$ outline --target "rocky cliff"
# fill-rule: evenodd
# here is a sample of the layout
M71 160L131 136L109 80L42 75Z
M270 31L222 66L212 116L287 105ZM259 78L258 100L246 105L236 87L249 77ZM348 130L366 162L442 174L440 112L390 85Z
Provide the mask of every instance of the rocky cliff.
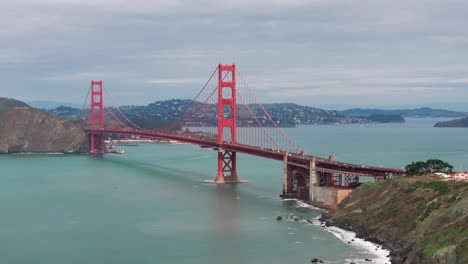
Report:
M52 116L39 110L30 107L22 102L11 99L4 98L0 98L0 153L40 152L42 153L51 152L86 152L88 149L88 143L87 136L81 128L70 121L62 118Z
M383 245L391 251L392 263L445 263L449 264L468 263L468 182L446 181L429 176L417 176L390 180L383 182L363 184L352 192L339 206L337 210L326 213L322 218L329 225L333 225L356 232L358 236Z

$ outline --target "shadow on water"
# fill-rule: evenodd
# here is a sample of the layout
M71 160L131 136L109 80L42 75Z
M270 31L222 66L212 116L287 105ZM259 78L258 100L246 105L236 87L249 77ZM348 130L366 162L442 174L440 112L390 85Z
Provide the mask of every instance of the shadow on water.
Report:
M281 209L294 210L296 201L283 201L279 198L280 186L278 188L278 193L273 193L269 190L252 182L245 184L230 184L222 185L204 184L202 181L208 179L210 175L160 165L156 164L132 160L119 160L96 156L96 159L113 165L132 170L136 170L138 176L139 172L146 175L160 178L164 180L181 184L188 186L192 186L195 184L199 184L207 189L215 188L216 192L220 200L224 202L224 208L229 209L226 205L231 203L239 205L239 199L246 200L251 202L247 204L253 205L252 201L258 206L261 202L261 206L272 209L276 211ZM219 214L222 215L227 215L231 212L225 212ZM267 193L268 195L259 196L259 193ZM279 207L277 207L283 203L287 204ZM228 220L228 218L223 219Z
M215 202L214 211L215 215L214 216L216 228L217 233L222 236L231 236L239 233L239 216L240 210L238 186L234 184L230 184L228 185L216 185L216 191L214 196Z
M156 175L159 177L169 180L179 182L194 183L194 182L198 183L206 179L207 175L199 173L192 171L183 170L172 167L161 166L161 165L132 160L122 160L110 159L103 157L96 157L96 158L111 164L129 169L134 169L139 171L146 175Z

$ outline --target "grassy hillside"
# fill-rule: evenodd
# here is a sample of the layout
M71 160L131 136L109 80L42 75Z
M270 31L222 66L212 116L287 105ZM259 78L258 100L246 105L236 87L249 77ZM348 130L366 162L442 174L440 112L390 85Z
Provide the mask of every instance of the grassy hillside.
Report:
M30 106L23 102L13 99L8 98L0 97L0 111L4 111L4 110L16 107L30 107Z
M418 176L416 177L401 178L382 182L364 184L352 192L350 196L341 203L336 211L327 213L323 217L328 224L339 226L346 229L356 231L359 236L384 245L392 251L393 263L468 263L468 182L445 181L431 176Z

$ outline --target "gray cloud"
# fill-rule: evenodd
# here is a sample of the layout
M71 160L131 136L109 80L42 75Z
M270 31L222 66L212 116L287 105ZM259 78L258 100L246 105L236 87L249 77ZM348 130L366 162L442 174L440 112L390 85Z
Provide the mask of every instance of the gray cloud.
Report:
M390 105L407 104L450 103L468 100L467 78L468 52L468 18L465 13L468 7L466 1L346 1L324 0L308 1L294 0L183 1L79 0L13 0L0 2L0 66L1 74L0 95L15 97L26 100L53 100L75 102L82 100L91 79L103 79L119 104L143 104L151 101L176 97L192 97L208 78L216 64L236 62L244 77L263 101L276 102L286 100L310 105L321 104L349 104L364 105L378 103Z

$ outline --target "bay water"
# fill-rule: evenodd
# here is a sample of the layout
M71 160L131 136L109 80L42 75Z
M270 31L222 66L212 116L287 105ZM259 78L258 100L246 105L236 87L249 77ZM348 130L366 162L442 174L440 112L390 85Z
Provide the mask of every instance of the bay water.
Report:
M364 258L377 259L376 253L354 243L349 244L321 227L302 221L276 221L277 216L295 215L302 219L317 218L323 211L305 206L293 200L282 201L279 197L282 185L282 163L240 154L238 158L238 173L240 178L249 179L251 183L236 185L212 185L202 183L206 179L214 179L216 172L216 151L190 145L152 144L141 144L137 146L122 147L127 154L98 156L86 155L0 155L0 263L88 263L92 264L115 263L223 263L227 264L252 263L310 263L311 258L319 258L328 263L365 263ZM408 119L406 124L336 125L324 126L300 126L283 130L299 146L310 153L325 157L332 154L340 161L401 168L412 161L439 158L449 162L457 168L468 169L468 129L456 128L432 128L434 123L443 119Z

